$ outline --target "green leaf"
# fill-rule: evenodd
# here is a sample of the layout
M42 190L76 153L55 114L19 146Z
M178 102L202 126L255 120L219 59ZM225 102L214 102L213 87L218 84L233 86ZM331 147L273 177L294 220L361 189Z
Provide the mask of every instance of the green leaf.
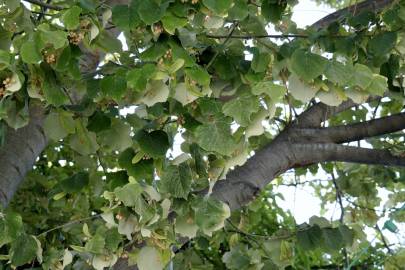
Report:
M161 130L156 130L149 133L143 130L141 130L136 133L135 138L143 152L152 157L160 157L165 155L170 146L168 137L167 133Z
M6 212L4 216L5 217L0 217L0 247L1 247L5 244L10 243L16 240L19 235L23 232L23 225L21 216L19 214L12 212Z
M346 246L350 246L349 247L353 245L354 238L354 234L353 230L349 229L346 225L340 225L339 228L339 230L342 236Z
M265 81L255 84L252 88L252 93L256 95L265 94L269 96L272 100L276 102L282 100L287 91L286 87L285 86L277 85L270 81Z
M113 118L111 124L111 128L110 128L99 133L98 136L100 144L106 148L112 151L122 151L132 146L132 139L130 135L131 131L131 127L127 124L121 120Z
M270 240L264 241L263 245L267 251L270 255L271 261L276 265L269 269L285 269L286 267L287 266L291 264L292 257L291 259L292 249L291 244L290 244L285 240L276 239L272 239Z
M105 240L106 244L106 248L110 250L111 251L116 251L119 245L122 241L122 237L119 233L117 229L118 228L110 228L106 233L106 238Z
M303 102L308 102L315 96L318 91L318 89L307 84L300 80L296 75L292 74L289 78L288 85L288 89L291 94L294 98Z
M3 98L0 102L0 114L1 118L5 120L10 127L16 129L23 127L27 125L29 120L29 114L28 105L27 103L23 104L19 104L16 100L9 99L11 98L5 99Z
M114 98L116 100L120 100L126 91L127 87L125 78L122 76L117 75L113 75L111 76L107 76L102 79L100 83L100 87L102 92L107 96Z
M190 238L194 238L196 235L198 230L198 226L186 216L180 216L176 217L175 231L176 233L181 235L182 236Z
M319 92L315 95L320 99L320 101L330 106L337 106L341 104L344 100L345 98L344 91L332 85L331 84L328 91L317 91Z
M373 73L371 82L367 88L366 91L374 95L383 96L386 91L388 91L388 80L386 77L376 74L374 74Z
M325 75L331 82L344 86L352 75L353 69L350 65L345 65L335 60L330 60L327 65L325 71Z
M19 75L18 73L13 73L11 77L11 81L5 88L6 91L10 93L16 92L21 89L24 77Z
M110 128L111 126L111 118L109 117L105 114L99 111L96 111L89 119L89 121L87 127L88 130L96 133Z
M390 53L395 46L397 39L397 34L394 32L384 32L386 33L382 33L375 36L368 42L367 47L370 53L377 56L382 56L386 54Z
M140 56L141 60L146 61L157 61L160 59L159 58L163 57L169 48L168 47L165 43L157 42L159 43L154 43L151 47L142 52Z
M269 68L269 64L271 60L271 55L268 53L255 53L251 64L251 68L256 72L264 72Z
M191 90L192 86L189 86L185 83L177 83L175 90L174 88L175 93L173 97L177 100L184 106L192 102L202 96L205 96L211 93L211 89L208 87L204 87L202 91L198 93L195 89L194 91Z
M50 73L49 75L50 70L47 70L47 76L43 84L43 89L44 96L46 100L48 103L56 106L60 106L65 104L69 102L69 100L65 93L63 91L60 85Z
M38 26L38 29L40 34L40 38L44 45L51 44L55 49L59 49L67 45L68 43L67 36L67 32L66 32L59 30L51 30L49 25L47 24L42 24Z
M77 28L79 26L80 22L79 18L82 11L82 9L81 8L77 6L73 6L63 13L61 19L63 23L68 30L73 30Z
M117 52L121 52L122 50L122 44L120 40L110 35L109 32L105 31L101 31L99 35L97 37L95 41L95 44L104 51L108 53Z
M86 172L81 172L74 174L74 175L63 180L60 184L63 191L67 193L76 193L80 191L89 184L89 174Z
M262 122L263 121L268 117L272 118L275 115L269 115L269 112L263 109L261 109L258 113L254 114L252 118L252 123L246 128L246 132L245 134L246 138L248 138L254 136L258 136L264 133L265 130L264 129ZM270 110L275 111L271 107ZM274 106L273 106L274 108L276 107Z
M73 119L73 114L65 111L60 111L58 112L52 112L45 118L44 125L44 129L46 136L54 141L57 141L64 138L69 134L75 133L75 123Z
M327 251L331 251L331 252L335 251L339 251L340 248L343 247L343 238L338 228L323 228L322 231L322 239L323 237L322 245Z
M298 231L297 234L297 239L298 243L304 251L305 250L312 250L318 247L322 240L322 231L318 225L314 225L307 229Z
M177 59L173 61L174 62L169 65L164 67L165 71L166 71L170 74L173 74L179 70L183 67L185 63L184 59L178 58Z
M128 86L138 92L145 90L148 80L153 77L155 72L156 72L156 68L155 65L150 64L146 64L141 68L137 69L133 69L128 72L126 77Z
M35 41L28 41L24 43L23 43L21 47L20 52L22 59L25 63L31 64L35 64L39 63L42 59L42 56L39 51L37 47L37 45Z
M136 10L136 6L138 2L139 1L131 1L130 6L124 5L115 5L112 9L112 20L113 24L124 30L129 30L134 28L138 26L141 22L141 20Z
M113 254L107 254L109 255L104 254L93 256L92 265L96 270L103 270L106 268L112 268L112 266L114 266L118 259L117 255Z
M144 0L139 2L137 5L137 10L138 14L141 19L145 24L150 25L159 21L160 21L164 14L168 5L166 4L168 3L159 5L156 1L152 0Z
M393 233L394 233L398 232L398 228L393 221L389 220L387 220L384 224L383 228L388 230Z
M292 55L290 65L291 63L291 68L294 73L298 75L301 79L308 82L312 80L321 75L324 71L328 62L325 58L319 55L311 53L306 51L300 50L296 50Z
M122 187L117 187L114 191L115 194L118 199L123 202L125 206L133 206L137 205L138 201L141 197L140 197L143 190L141 186L137 183L129 183Z
M206 234L210 236L213 232L218 230L222 228L226 219L230 217L230 210L228 205L214 199L210 198L204 198L198 200L194 208L195 212L195 219L196 223L201 230Z
M160 81L153 80L149 83L148 83L145 91L142 98L139 101L143 103L150 107L156 104L156 103L163 102L167 101L167 100L169 96L169 88L163 81L159 80Z
M141 270L163 270L165 266L159 253L154 247L144 246L140 251L137 257L137 267Z
M232 270L249 269L250 261L250 259L246 251L247 251L245 247L240 244L236 246L231 248L228 252L224 253L222 260L226 265L226 267Z
M215 13L213 14L218 14L220 15L226 13L231 6L233 1L231 0L202 0L203 4L209 9Z
M196 141L200 146L202 148L207 151L216 152L223 155L230 155L235 149L235 143L230 131L230 127L229 124L223 121L217 121L212 123L208 123L198 126L195 132Z
M96 254L103 254L104 250L105 242L105 238L102 236L98 234L96 234L86 243L85 247L86 251Z
M210 76L207 71L199 66L195 66L191 68L186 68L185 71L186 76L190 78L189 79L196 82L200 85L204 86L208 86L210 83Z
M0 49L0 71L6 68L10 65L11 58L11 54L8 52ZM1 35L1 32L0 34ZM1 36L0 37L1 39ZM20 52L21 54L21 51Z
M247 126L251 121L250 116L259 110L259 102L258 98L249 94L243 94L227 102L223 106L223 113L228 116L230 116L234 118L236 122L242 126Z
M159 182L159 188L161 192L168 193L173 197L178 198L182 198L186 199L191 189L192 177L191 169L185 161L177 166L169 166L164 170L160 181Z
M174 35L177 28L180 28L186 25L188 22L187 18L184 18L178 17L170 12L167 12L162 19L163 26L164 28L169 34Z
M249 12L249 8L247 2L243 0L238 0L234 1L234 4L228 13L228 19L231 20L237 20L241 21L245 19L248 16Z
M11 264L17 267L23 265L32 261L37 255L38 244L37 243L33 236L24 234L22 234L13 242L10 253L12 254L11 259Z
M222 27L224 23L224 18L223 18L219 16L214 16L210 15L212 16L207 16L205 20L204 21L203 26L207 29L218 29Z
M371 83L373 78L373 74L371 70L366 66L361 64L356 64L354 67L354 71L352 74L352 76L349 81L349 84L353 86L357 86L363 89L366 89Z
M263 17L268 21L275 23L281 20L284 11L286 7L287 6L285 1L264 0L262 2L261 8Z
M96 138L96 134L93 132L89 132L81 123L77 123L76 126L76 133L70 137L69 143L71 148L77 152L82 155L88 155L94 153L99 149L99 145L97 143Z

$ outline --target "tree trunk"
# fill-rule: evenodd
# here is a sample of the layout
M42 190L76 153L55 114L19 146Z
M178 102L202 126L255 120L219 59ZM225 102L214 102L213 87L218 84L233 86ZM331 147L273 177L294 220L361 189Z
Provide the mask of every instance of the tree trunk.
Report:
M31 170L36 160L47 144L47 140L43 130L44 110L40 105L33 105L30 109L30 120L28 125L17 130L9 128L6 130L5 142L3 146L0 150L0 203L5 209L12 198L18 187L23 180L27 172Z

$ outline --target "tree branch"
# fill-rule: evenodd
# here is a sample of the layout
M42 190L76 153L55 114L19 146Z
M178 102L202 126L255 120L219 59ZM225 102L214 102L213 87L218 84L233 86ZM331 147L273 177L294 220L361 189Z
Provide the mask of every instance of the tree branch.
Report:
M351 100L347 100L338 106L333 107L322 103L318 103L314 105L300 115L296 120L296 126L298 126L310 128L317 127L323 122L327 120L331 117L337 114L353 107L357 104Z
M341 20L350 14L353 16L359 14L363 12L370 11L377 13L381 11L386 7L395 2L393 0L368 0L358 3L356 2L355 4L343 9L337 11L331 14L324 17L313 24L312 27L316 29L324 28L328 26L332 23Z
M20 129L16 130L9 128L7 130L5 138L5 144L0 149L0 205L5 208L8 204L16 191L19 185L23 180L26 173L32 169L36 159L48 143L42 127L44 116L44 112L42 106L36 105L30 107L30 121L28 125Z
M297 162L296 166L301 166L319 162L331 161L335 161L357 163L376 165L398 166L405 167L405 157L401 157L393 155L387 150L372 149L357 147L329 143L321 144L323 143L315 144L299 144L293 144L292 147L297 158Z
M272 34L266 35L220 35L216 35L206 34L208 35L204 35L208 38L219 39L225 38L234 39L249 39L268 38L273 38L277 39L288 38L306 38L310 37L308 35L296 34L289 34L271 35Z
M347 110L359 104L356 103L350 99L349 99L336 106L329 106L323 103L319 102L312 106L301 114L295 121L296 122L295 126L300 127L312 128L317 127L323 122L327 120L333 116L339 113ZM375 101L382 99L378 96L370 96L365 103L369 103Z
M36 5L49 9L58 10L58 11L62 10L66 9L60 6L53 5L51 4L45 3L39 0L23 0L23 1Z
M362 140L362 139L393 133L405 129L405 113L397 114L354 124L335 126L325 128L293 129L293 136L302 141L315 142L343 143Z

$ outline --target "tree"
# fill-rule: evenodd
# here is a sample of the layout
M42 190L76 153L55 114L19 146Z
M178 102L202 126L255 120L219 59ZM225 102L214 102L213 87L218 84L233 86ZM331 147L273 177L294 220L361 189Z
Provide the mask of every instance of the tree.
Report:
M294 0L203 0L79 1L3 0L0 5L0 93L1 97L0 200L3 207L0 218L0 269L102 269L106 267L121 269L365 269L404 269L405 249L386 240L385 232L397 233L405 215L404 101L405 1L362 1L329 15L306 29L300 29L290 18ZM291 214L277 205L277 194L270 182L291 185L311 185L323 204L337 202L341 217L336 221L314 216L306 224L297 224ZM300 179L319 173L329 176L325 183ZM375 229L372 242L362 231L366 227ZM179 156L170 151L182 137ZM382 201L377 193L382 190L389 193L388 201ZM296 176L292 182L281 175L292 171ZM266 26L274 25L278 34L268 34Z

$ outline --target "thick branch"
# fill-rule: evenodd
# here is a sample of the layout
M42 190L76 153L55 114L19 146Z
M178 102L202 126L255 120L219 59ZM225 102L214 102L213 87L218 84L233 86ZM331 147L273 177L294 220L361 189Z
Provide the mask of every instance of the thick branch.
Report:
M340 20L350 14L354 16L363 12L370 11L376 13L380 12L386 7L393 3L395 0L367 0L362 2L354 4L346 8L337 11L315 22L312 26L316 29L324 28L328 26L332 23Z
M296 120L296 126L300 126L308 128L317 127L323 122L327 120L331 117L352 107L356 105L352 100L348 100L337 106L333 107L322 103L318 103L314 105L300 115Z
M224 202L228 203L232 210L237 209L254 199L257 194L269 183L276 177L290 168L295 159L288 141L283 137L287 134L283 133L274 140L268 145L259 151L242 166L236 168L227 175L226 180L219 181L215 185L211 196Z
M405 129L405 113L402 113L358 123L346 125L328 127L326 128L292 129L291 135L298 140L305 142L319 142L342 143L356 141L368 138L393 133Z
M20 129L16 130L9 128L7 129L4 146L0 150L0 202L1 206L6 207L20 184L23 180L26 173L31 170L36 159L45 147L47 143L47 140L42 128L43 118L44 118L43 109L39 106L33 106L30 110L30 121L28 125Z
M405 157L395 156L391 154L388 150L371 149L335 144L329 143L323 144L294 144L292 147L297 158L298 166L301 166L319 162L334 161L357 163L376 165L399 166L405 167Z
M312 106L300 115L296 120L295 126L309 128L319 127L321 123L327 120L333 116L339 113L347 110L357 105L360 105L349 99L336 106L329 106L323 103L319 102ZM370 96L365 103L369 103L373 101L380 100L382 97L374 96Z

